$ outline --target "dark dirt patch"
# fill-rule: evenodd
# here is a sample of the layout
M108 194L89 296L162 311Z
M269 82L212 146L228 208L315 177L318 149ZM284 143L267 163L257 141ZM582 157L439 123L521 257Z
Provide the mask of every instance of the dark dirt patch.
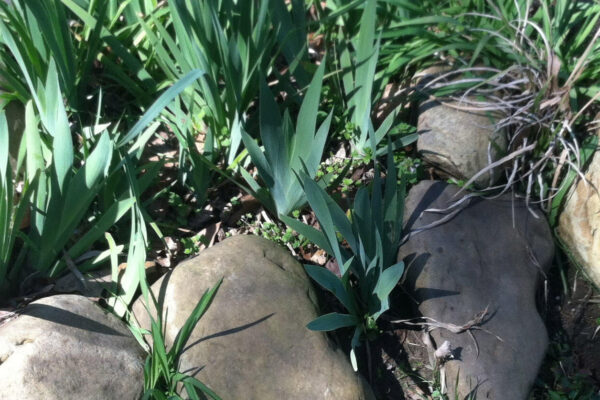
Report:
M427 350L421 340L421 330L395 329L383 333L373 346L373 351L375 358L373 365L373 371L372 386L375 392L377 399L384 400L409 399L422 399L427 398L427 394L431 392L431 388L434 381L434 373L429 364Z
M551 343L530 399L600 399L600 327L600 292L589 283L575 265L567 265L565 270L555 267L548 276L549 284L547 307L544 313L549 336Z

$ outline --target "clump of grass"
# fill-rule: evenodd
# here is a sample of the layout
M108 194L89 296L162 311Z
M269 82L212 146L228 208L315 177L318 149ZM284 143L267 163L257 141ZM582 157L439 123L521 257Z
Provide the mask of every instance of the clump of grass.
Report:
M152 340L152 349L148 355L144 368L144 391L143 400L182 399L178 391L178 385L182 385L190 399L197 399L209 397L215 400L220 400L219 396L207 386L196 378L179 371L179 361L188 340L195 327L207 310L222 283L221 279L213 288L205 292L188 318L178 333L171 347L167 350L164 334L165 328L162 308L146 285L142 285L145 299L152 301L157 312L155 319L150 310L147 310L150 317L151 328L150 333Z
M506 178L505 184L486 188L500 194L517 186L524 192L528 203L537 203L545 211L550 213L560 207L566 186L572 182L568 177L574 174L583 178L582 169L588 152L597 144L588 136L591 129L590 113L597 107L600 89L594 79L600 72L600 29L597 25L600 14L600 6L594 3L558 1L551 7L546 0L536 3L528 2L520 4L510 2L490 3L478 11L466 12L456 17L461 19L459 41L469 37L477 44L475 48L450 57L455 68L430 80L419 88L429 96L460 110L486 112L497 117L496 129L506 131L508 138L507 154L481 171L465 183L465 188L493 168L503 168Z

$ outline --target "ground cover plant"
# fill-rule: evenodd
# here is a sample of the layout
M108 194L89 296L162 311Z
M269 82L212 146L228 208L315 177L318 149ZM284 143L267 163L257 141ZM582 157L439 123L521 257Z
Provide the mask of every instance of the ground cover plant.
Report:
M16 306L45 293L43 289L67 273L85 281L85 273L111 266L112 282L105 306L129 323L140 343L147 343L129 315L130 304L141 291L149 308L158 307L150 296L146 263L156 263L163 274L180 260L232 234L255 232L286 246L305 264L308 275L332 296L327 313L309 324L310 329L329 331L347 345L353 365L371 377L373 359L368 347L386 329L382 320L405 269L395 258L402 239L402 214L405 189L428 176L416 151L416 102L428 98L499 115L497 128L506 131L509 145L499 161L489 166L502 169L502 181L477 193L492 197L511 190L539 206L554 228L566 194L596 150L600 89L600 5L592 1L547 0L518 2L507 0L433 1L375 0L331 1L297 0L234 1L150 0L13 0L0 3L0 303ZM190 398L226 396L177 371L184 342L216 294L218 286L204 296L172 348L165 346L161 316L153 320L146 372L146 398L170 398L182 382ZM570 383L551 375L534 390L541 399L580 398L598 393L595 382L577 378ZM415 73L434 64L443 71L429 81L415 82ZM568 288L568 267L554 278ZM469 188L475 178L461 183Z
M305 265L308 275L326 289L332 292L349 313L329 313L318 318L307 325L310 330L329 331L344 327L354 327L352 342L351 357L353 366L357 371L356 349L364 340L369 347L368 340L378 333L377 320L389 307L389 295L402 277L404 270L403 262L397 262L396 257L402 234L402 220L404 197L404 181L398 189L397 182L397 175L391 151L388 155L388 164L384 193L379 172L379 166L375 166L373 183L370 197L368 188L362 187L358 189L348 220L344 212L327 193L305 173L301 174L303 188L321 228L321 232L298 221L282 216L284 221L328 253L334 255L339 269L339 277L329 270L317 266ZM349 250L343 247L338 238L338 234L347 242ZM351 274L358 281L354 284L350 282Z

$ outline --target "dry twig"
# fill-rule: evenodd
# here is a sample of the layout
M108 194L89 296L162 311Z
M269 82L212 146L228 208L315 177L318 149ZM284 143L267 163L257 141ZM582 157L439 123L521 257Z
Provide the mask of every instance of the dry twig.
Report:
M481 325L487 321L486 317L489 315L489 304L484 310L477 314L476 314L474 318L461 325L441 322L429 317L425 317L415 318L425 320L422 322L412 322L416 319L394 320L389 322L394 323L412 326L419 326L426 329L427 334L436 329L444 329L456 334L467 332L475 344L477 357L479 354L479 348L476 339L470 330L480 330L492 335L502 342L504 342L504 340L488 330L481 327Z

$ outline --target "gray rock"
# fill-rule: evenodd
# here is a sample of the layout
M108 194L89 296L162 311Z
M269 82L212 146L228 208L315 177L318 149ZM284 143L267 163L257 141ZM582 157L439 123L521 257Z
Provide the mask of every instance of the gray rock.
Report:
M526 399L543 360L548 341L544 324L536 309L535 296L541 273L550 267L554 249L551 232L543 216L538 219L534 218L522 201L513 201L509 195L494 200L472 199L469 205L447 222L413 235L401 248L398 256L408 264L406 284L408 291L417 302L420 313L439 322L463 325L489 306L489 315L481 326L485 330L472 330L476 344L467 332L456 334L438 328L430 333L438 347L448 340L453 347L455 359L445 363L446 382L450 393L450 398L454 398L454 388L458 378L458 395L461 400L470 393L476 393L478 399ZM417 229L440 219L443 215L421 211L431 208L444 209L463 195L453 197L459 188L442 182L424 181L412 188L406 201L405 220L407 229Z
M8 400L110 399L138 399L142 393L144 380L143 367L145 353L122 322L84 297L73 295L59 295L41 299L28 305L19 317L0 326L0 398Z
M434 101L428 101L421 104L417 128L419 136L417 143L417 149L426 162L433 165L452 177L463 180L467 180L489 165L488 150L492 162L497 160L506 150L507 144L504 132L500 130L496 130L493 116L484 112L464 111L453 108L461 105L457 103L450 103L451 107ZM499 176L498 170L494 169L476 179L475 184L481 187L486 187L497 180Z
M200 253L198 257L185 261L153 285L152 289L163 301L167 324L166 341L169 346L203 293L223 277L223 282L212 304L195 329L181 358L181 371L197 372L196 376L224 399L271 400L290 399L319 399L354 400L372 398L368 388L363 387L360 377L353 372L346 355L335 349L323 333L310 331L304 326L318 315L311 285L301 265L290 256L287 250L265 239L253 236L234 236ZM139 300L134 305L134 312L143 328L149 326L147 314Z

